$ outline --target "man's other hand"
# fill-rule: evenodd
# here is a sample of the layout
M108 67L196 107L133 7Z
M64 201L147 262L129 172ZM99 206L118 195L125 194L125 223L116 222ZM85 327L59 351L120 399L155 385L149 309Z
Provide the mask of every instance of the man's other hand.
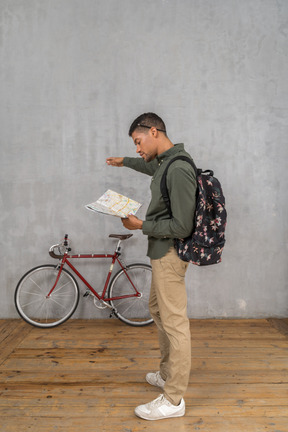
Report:
M124 227L129 230L133 230L142 229L143 221L137 218L136 216L132 215L128 215L127 218L121 218L122 222Z
M110 157L106 159L106 161L107 165L119 167L122 167L123 165L123 159L125 158L121 157Z

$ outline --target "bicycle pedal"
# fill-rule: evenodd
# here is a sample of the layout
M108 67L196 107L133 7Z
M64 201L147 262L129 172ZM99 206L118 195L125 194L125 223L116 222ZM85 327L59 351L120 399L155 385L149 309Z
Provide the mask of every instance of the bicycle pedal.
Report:
M83 295L83 297L88 297L90 295L90 291L88 290L87 289Z
M109 318L111 318L115 316L116 316L115 311L115 309L111 310Z

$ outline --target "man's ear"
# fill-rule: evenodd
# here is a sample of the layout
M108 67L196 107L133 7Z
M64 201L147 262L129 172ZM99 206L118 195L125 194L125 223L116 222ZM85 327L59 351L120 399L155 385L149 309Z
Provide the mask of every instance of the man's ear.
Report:
M156 127L151 127L150 131L153 137L156 138L158 137L158 133L159 133Z

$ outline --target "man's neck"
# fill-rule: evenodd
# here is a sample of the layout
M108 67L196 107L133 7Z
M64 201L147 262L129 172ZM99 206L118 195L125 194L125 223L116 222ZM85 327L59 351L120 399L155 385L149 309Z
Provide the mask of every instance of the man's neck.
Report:
M174 146L172 142L167 138L166 138L159 142L159 144L157 150L157 156L158 156L168 150Z

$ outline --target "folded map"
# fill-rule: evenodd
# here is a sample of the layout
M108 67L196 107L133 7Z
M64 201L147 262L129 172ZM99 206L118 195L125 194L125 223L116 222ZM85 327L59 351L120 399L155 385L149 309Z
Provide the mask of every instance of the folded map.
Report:
M130 214L135 215L137 211L138 211L142 204L138 203L138 202L120 194L109 189L95 202L84 206L89 210L119 217L126 218Z

